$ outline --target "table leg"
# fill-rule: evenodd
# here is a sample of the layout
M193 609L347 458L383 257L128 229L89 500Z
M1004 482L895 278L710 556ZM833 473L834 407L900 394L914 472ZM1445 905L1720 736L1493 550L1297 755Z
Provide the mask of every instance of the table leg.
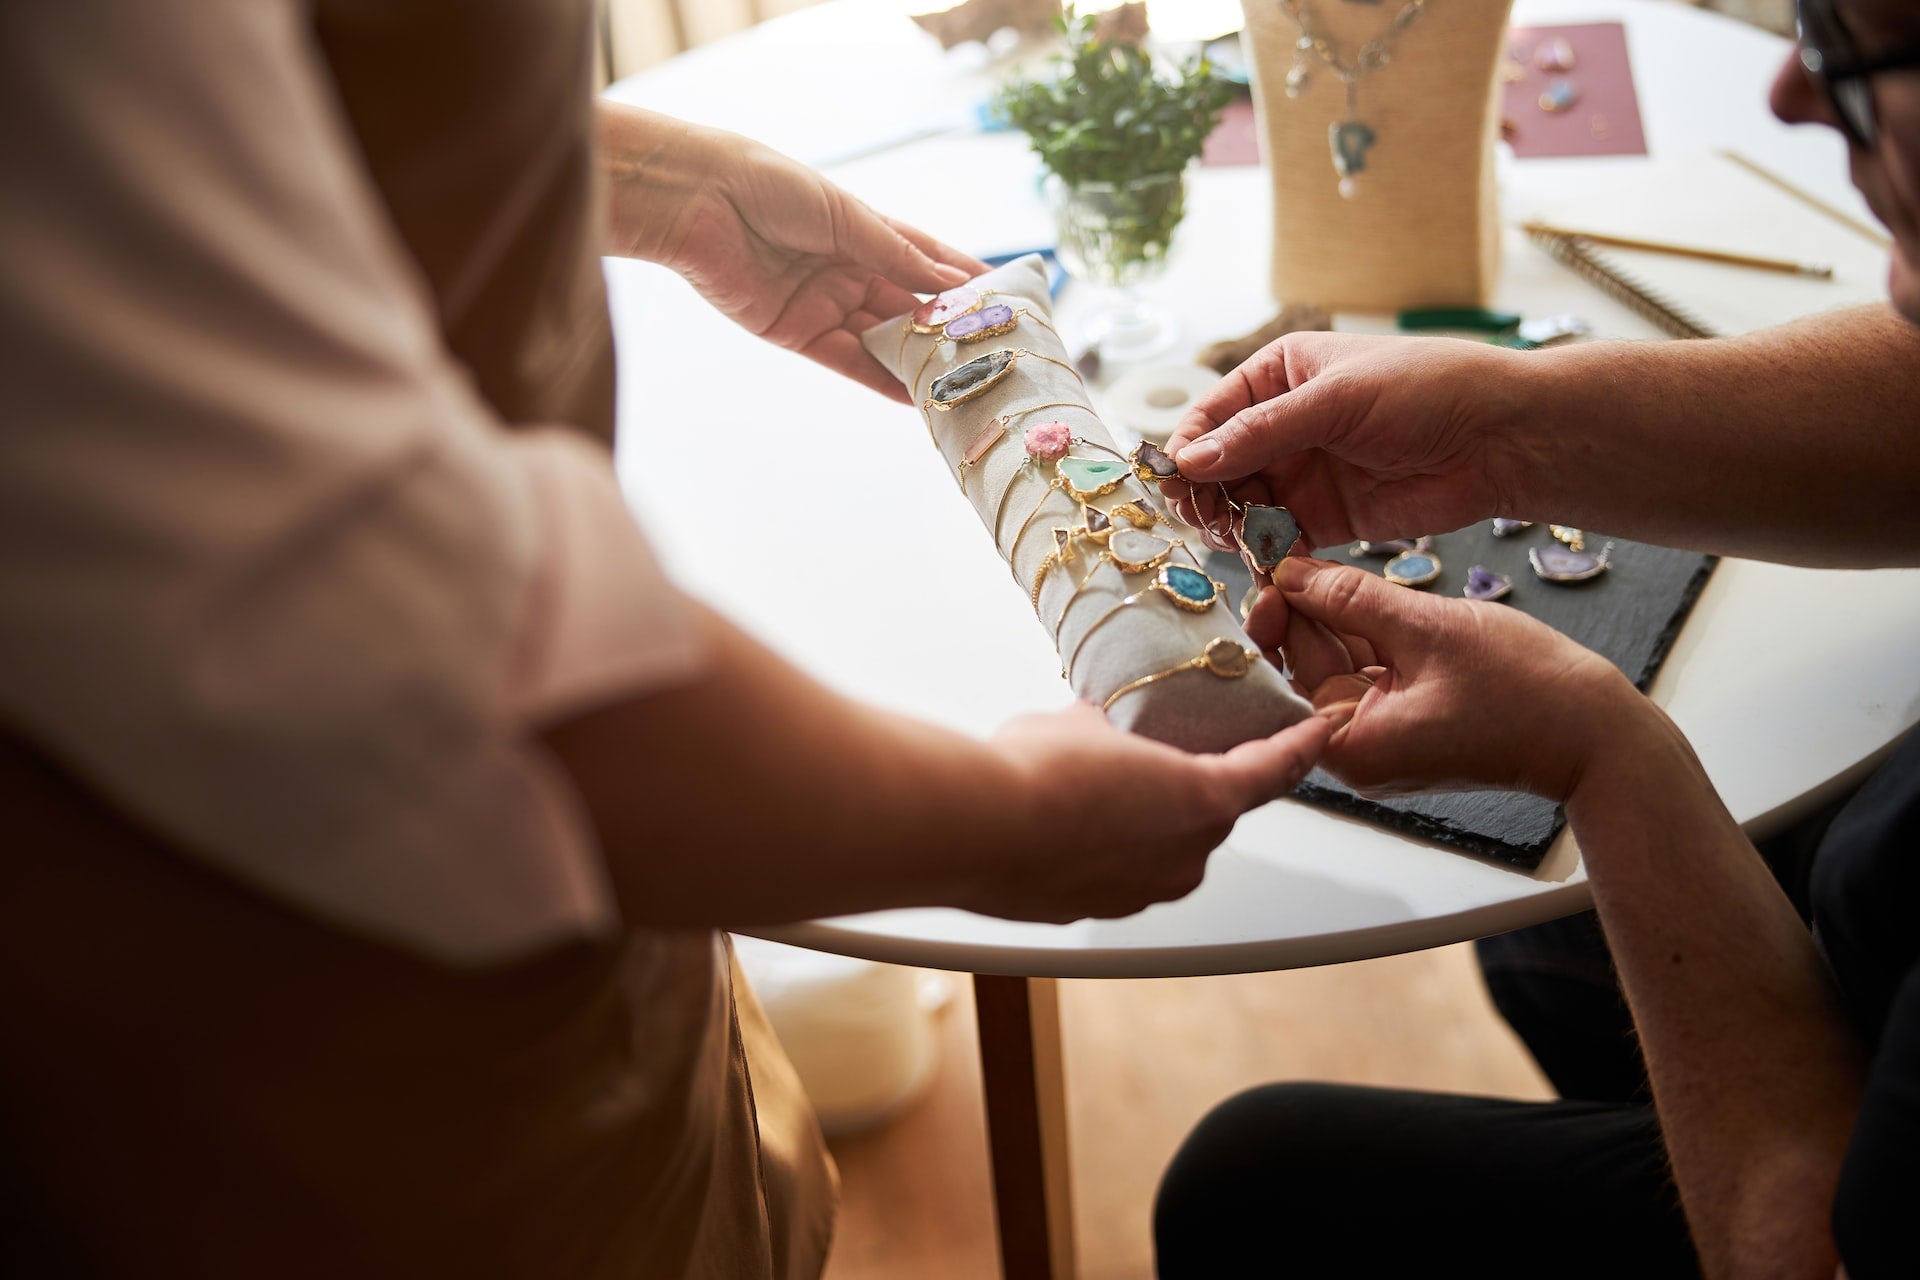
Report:
M1073 1280L1075 1265L1063 1060L1056 979L973 976L1000 1252L1004 1280Z

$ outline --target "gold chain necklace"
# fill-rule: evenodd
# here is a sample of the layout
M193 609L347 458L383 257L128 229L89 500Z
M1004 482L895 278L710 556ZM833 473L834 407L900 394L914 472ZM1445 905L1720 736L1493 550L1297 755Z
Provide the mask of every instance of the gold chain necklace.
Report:
M1366 153L1377 140L1376 132L1357 117L1357 93L1361 78L1390 64L1399 36L1421 16L1429 0L1410 0L1393 17L1381 33L1362 43L1350 62L1342 58L1331 42L1322 34L1302 0L1279 0L1279 7L1300 31L1295 44L1296 60L1285 78L1285 92L1289 98L1299 98L1311 81L1310 55L1323 63L1346 88L1346 118L1329 126L1333 167L1339 178L1339 193L1349 200L1358 194L1357 175L1366 169Z

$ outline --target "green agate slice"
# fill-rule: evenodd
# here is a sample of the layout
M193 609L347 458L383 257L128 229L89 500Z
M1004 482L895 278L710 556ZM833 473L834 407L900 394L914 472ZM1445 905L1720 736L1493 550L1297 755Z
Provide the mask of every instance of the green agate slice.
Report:
M1126 479L1129 473L1129 465L1116 459L1106 459L1067 457L1056 463L1056 473L1066 485L1073 497L1082 500L1110 493Z

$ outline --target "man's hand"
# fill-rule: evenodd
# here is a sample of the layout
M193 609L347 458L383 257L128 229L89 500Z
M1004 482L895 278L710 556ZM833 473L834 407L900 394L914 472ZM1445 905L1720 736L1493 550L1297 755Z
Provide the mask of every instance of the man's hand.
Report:
M1351 786L1373 796L1454 787L1520 789L1561 801L1574 792L1595 751L1618 750L1633 735L1649 731L1661 717L1612 664L1543 624L1505 606L1438 597L1395 585L1356 568L1295 556L1282 564L1276 591L1263 593L1248 626L1249 634L1263 647L1281 642L1299 687L1338 727L1322 763Z
M861 332L918 304L915 291L929 293L956 286L987 269L983 264L913 228L884 217L804 165L738 135L693 126L606 102L601 105L601 147L613 190L613 252L661 263L681 274L716 308L755 335L797 352L902 403L906 390L860 345Z
M1185 479L1165 486L1184 518L1208 531L1210 543L1227 550L1219 483L1240 500L1285 505L1301 521L1308 546L1327 546L1357 538L1407 537L1455 529L1482 517L1512 513L1522 450L1504 426L1518 416L1513 388L1525 354L1468 341L1358 336L1318 332L1289 334L1259 351L1193 405L1168 442Z

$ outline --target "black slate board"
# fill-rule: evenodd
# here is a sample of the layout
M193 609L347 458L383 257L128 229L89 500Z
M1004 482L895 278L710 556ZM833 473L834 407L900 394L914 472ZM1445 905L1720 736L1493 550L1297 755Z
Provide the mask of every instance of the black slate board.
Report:
M1480 564L1512 578L1514 588L1501 604L1525 611L1613 661L1639 687L1645 689L1659 669L1716 562L1714 557L1614 539L1610 570L1582 584L1555 584L1542 581L1530 569L1528 549L1553 543L1544 523L1497 539L1488 520L1435 538L1433 548L1443 567L1442 576L1424 590L1458 597L1471 564ZM1318 769L1295 791L1298 798L1399 831L1524 869L1536 868L1564 823L1564 814L1551 802L1523 793L1488 791L1440 793L1375 801L1359 796ZM1214 552L1207 561L1212 574L1228 584L1236 608L1252 580L1237 557ZM1356 555L1346 546L1315 552L1320 558L1343 561L1379 573L1388 558ZM1610 539L1588 532L1587 548L1596 551Z

